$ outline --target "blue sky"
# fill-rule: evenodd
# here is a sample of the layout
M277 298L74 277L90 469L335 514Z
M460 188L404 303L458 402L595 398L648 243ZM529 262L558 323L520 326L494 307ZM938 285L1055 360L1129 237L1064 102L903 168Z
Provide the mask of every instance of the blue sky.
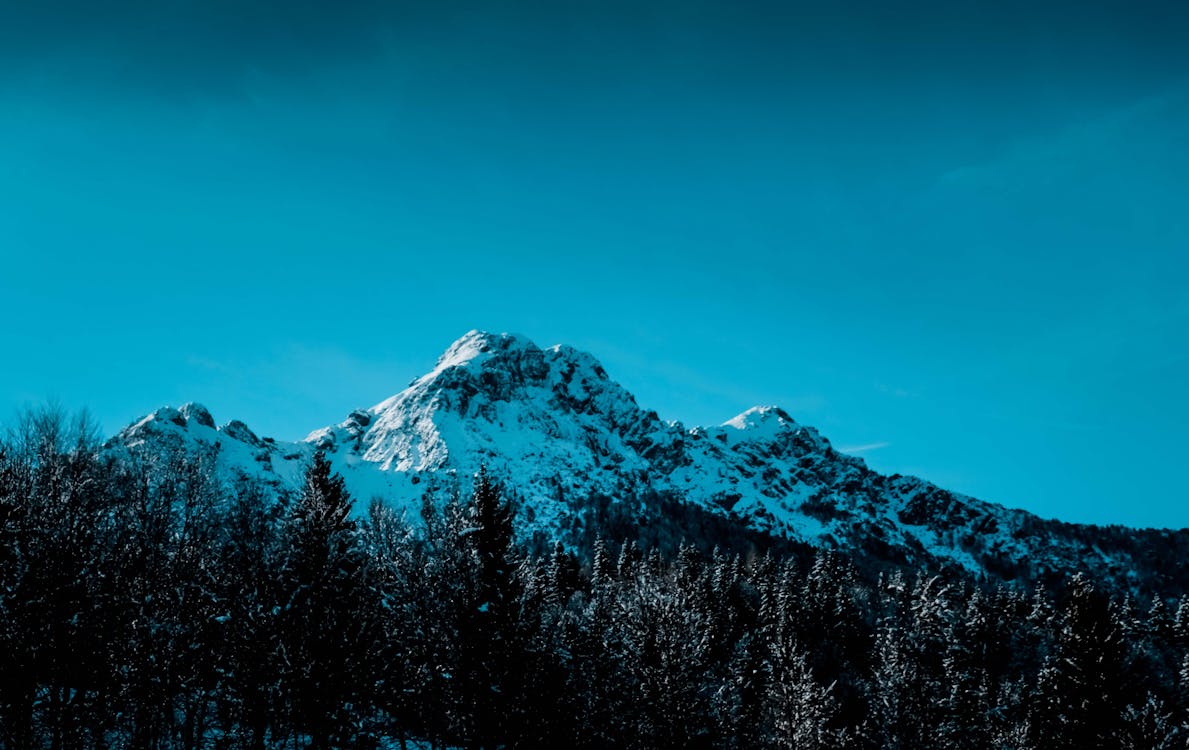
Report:
M965 2L880 3L592 2L293 3L267 2L58 2L0 9L0 309L0 409L51 399L92 410L109 432L161 404L202 400L220 421L240 417L262 433L291 439L396 392L469 328L522 332L543 345L565 342L594 352L642 404L691 425L720 422L754 404L777 403L884 472L913 473L985 499L1073 521L1189 527L1189 496L1177 477L1185 458L1189 371L1189 10L1183 3Z

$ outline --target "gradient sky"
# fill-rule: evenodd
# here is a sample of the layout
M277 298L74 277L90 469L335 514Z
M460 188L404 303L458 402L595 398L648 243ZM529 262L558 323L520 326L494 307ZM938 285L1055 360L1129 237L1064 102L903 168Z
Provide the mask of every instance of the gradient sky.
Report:
M1189 403L1189 3L953 0L906 3L586 2L107 2L61 0L0 6L0 410L53 398L70 408L89 407L109 433L161 404L203 401L220 421L240 417L262 434L292 439L397 392L469 328L522 332L542 345L565 342L593 352L642 404L689 425L720 422L754 404L778 403L881 471L917 474L954 490L1069 521L1189 527L1189 495L1183 482Z

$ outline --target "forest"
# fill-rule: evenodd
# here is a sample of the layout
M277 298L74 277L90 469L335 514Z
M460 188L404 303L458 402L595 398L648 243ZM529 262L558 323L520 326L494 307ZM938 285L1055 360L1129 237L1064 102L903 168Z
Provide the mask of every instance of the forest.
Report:
M229 486L216 478L210 457L181 455L138 461L106 452L91 423L52 409L25 413L0 443L0 747L7 748L587 748L867 748L1160 749L1189 747L1189 598L1133 597L1073 572L1058 584L1026 587L929 570L867 570L843 550L797 551L755 539L747 549L704 538L670 545L618 529L580 546L517 534L514 488L501 487L483 471L462 491L426 495L417 518L406 518L379 499L352 498L323 456L313 457L300 492L280 498L247 480Z

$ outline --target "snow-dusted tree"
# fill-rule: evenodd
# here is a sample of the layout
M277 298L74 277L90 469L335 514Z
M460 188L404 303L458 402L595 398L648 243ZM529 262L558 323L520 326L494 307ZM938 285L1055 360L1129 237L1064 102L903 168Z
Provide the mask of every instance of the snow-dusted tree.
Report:
M216 563L213 553L216 527L214 511L221 499L218 484L212 473L213 456L177 454L138 469L143 473L125 511L121 537L120 589L131 618L111 656L119 674L129 744L151 747L173 737L186 748L196 746L210 718L208 712L215 675L210 654L217 637L217 604Z
M824 750L840 746L838 735L827 726L836 712L835 700L831 693L832 685L824 686L813 677L807 657L796 644L776 644L769 669L771 673L767 693L767 724L771 729L771 746L784 750Z
M316 453L306 475L304 487L294 506L283 535L284 556L279 594L279 646L285 698L291 723L310 736L313 748L344 747L354 742L359 714L358 699L364 694L358 677L367 672L365 647L374 619L366 602L363 547L355 524L351 517L352 500L343 485L342 477L334 473L322 452Z
M1109 598L1097 591L1090 580L1081 575L1075 575L1071 581L1068 597L1058 623L1053 653L1040 673L1029 722L1038 745L1058 748L1117 748L1119 741L1112 722L1104 722L1103 717L1121 716L1128 696L1134 694L1129 667L1129 651Z
M626 671L624 682L633 711L628 738L632 747L705 747L713 744L714 732L711 723L711 692L706 689L710 671L709 650L709 615L696 585L681 583L681 565L666 571L655 556L651 555L635 580L623 589L614 622L615 638L621 664Z
M1119 737L1121 750L1183 750L1187 745L1187 736L1169 708L1158 698L1149 694L1144 702L1127 706L1122 713L1122 729Z
M94 425L84 413L72 419L62 409L51 407L22 413L0 448L0 642L0 743L19 748L48 744L82 744L84 734L98 731L96 698L109 684L106 651L116 631L114 606L104 599L106 575L110 574L113 486L109 465L97 459L98 439Z
M218 578L220 591L215 620L218 626L214 649L218 688L215 698L225 736L243 750L264 750L267 737L281 698L278 681L281 652L278 632L280 567L280 548L278 536L281 506L271 501L259 486L244 481L222 515L223 534L219 544Z
M483 467L476 478L468 514L470 524L462 533L475 564L475 597L461 614L460 631L460 690L473 711L474 725L468 740L473 747L494 747L504 743L516 724L514 697L522 690L520 669L515 658L521 646L517 609L520 593L513 541L513 509L502 497L501 490Z
M943 661L942 691L944 695L937 732L938 747L960 750L970 747L992 746L995 727L993 707L994 685L991 664L1009 658L1010 636L1002 630L1002 614L994 608L994 600L977 590L966 597L965 610L960 616L953 617L943 642L946 652ZM996 668L1001 669L1005 666L1000 663Z

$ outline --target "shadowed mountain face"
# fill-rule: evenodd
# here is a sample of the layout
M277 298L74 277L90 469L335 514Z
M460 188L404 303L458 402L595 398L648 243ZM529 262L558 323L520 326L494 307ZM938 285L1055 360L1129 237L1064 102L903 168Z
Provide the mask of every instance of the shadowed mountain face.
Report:
M207 454L226 483L255 478L280 494L296 489L312 453L324 450L356 499L378 497L406 510L412 519L426 488L450 488L468 480L483 465L518 497L523 534L541 530L564 536L591 524L593 500L647 516L649 498L676 498L700 511L753 530L814 545L851 549L885 563L958 567L993 578L1033 580L1059 576L1081 569L1123 588L1166 590L1185 586L1189 532L1142 531L1063 524L952 493L917 478L874 473L861 459L837 452L826 438L777 407L755 407L718 426L687 428L640 407L591 355L562 345L542 349L521 336L471 331L448 348L431 371L394 396L293 443L260 438L239 420L218 426L208 410L196 404L161 409L131 425L110 441L109 450L147 456L178 450Z

